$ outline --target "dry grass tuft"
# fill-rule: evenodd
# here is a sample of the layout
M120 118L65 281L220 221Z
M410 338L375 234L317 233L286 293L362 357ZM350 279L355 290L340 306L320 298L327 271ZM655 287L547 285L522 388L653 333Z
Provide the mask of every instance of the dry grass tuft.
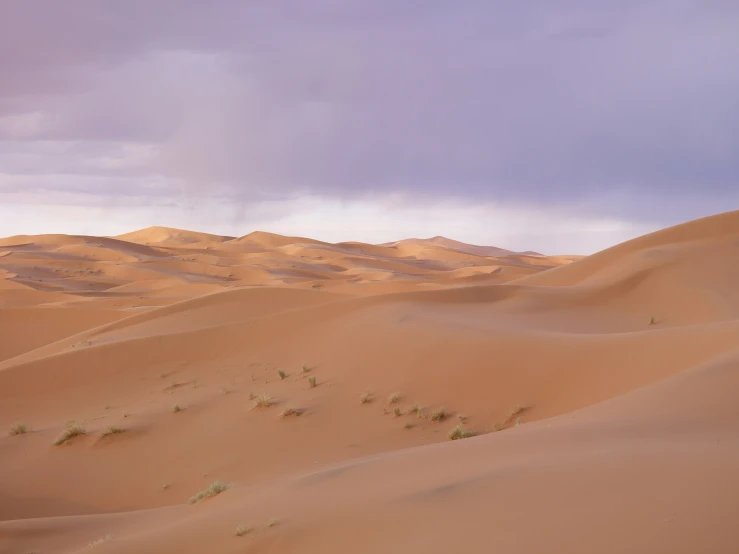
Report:
M216 496L232 487L231 486L222 482L217 481L212 483L207 488L193 496L189 500L189 504L194 504L204 499Z
M10 426L8 434L11 436L15 436L28 433L30 430L26 424L22 423L15 423Z
M461 424L459 424L449 431L448 437L452 440L455 440L467 438L474 436L475 434L474 432L466 428Z
M88 548L94 548L112 539L112 535L113 534L109 533L103 537L90 542L88 546L90 547Z
M262 393L255 398L253 405L254 408L267 407L271 406L275 403L273 399L268 393Z
M315 376L311 376L308 380L310 389L311 388L315 388L317 385L317 381Z
M415 404L411 405L407 412L410 414L420 414L422 410L420 403L413 403Z
M102 436L107 436L124 432L124 429L121 428L114 425L109 425L105 432L103 432Z
M281 412L280 417L283 418L291 416L299 416L302 414L302 410L292 407L287 407Z
M391 393L388 397L388 402L386 402L390 405L398 403L400 401L401 397L399 393L395 392L396 393Z
M440 422L444 420L447 416L445 409L445 408L441 407L431 412L431 420L435 422Z
M371 392L364 392L360 397L360 402L363 404L367 404L371 402L373 400Z
M241 537L250 532L251 530L250 528L244 525L238 525L236 529L235 533L237 537Z
M87 433L86 429L81 425L72 421L68 422L66 427L62 433L52 444L56 446L63 444L75 437L83 435Z
M271 528L277 525L278 521L276 518L273 518L268 521L267 526Z
M302 375L303 374L307 374L310 370L307 365L307 364L304 363L301 368Z
M175 404L173 407L173 412L176 413L177 413L183 410L184 408L179 405L180 404Z
M286 379L287 375L285 371L281 369L279 369L277 373L278 373L279 378L282 380Z
M393 411L393 412L396 418L402 415L401 408L396 406Z

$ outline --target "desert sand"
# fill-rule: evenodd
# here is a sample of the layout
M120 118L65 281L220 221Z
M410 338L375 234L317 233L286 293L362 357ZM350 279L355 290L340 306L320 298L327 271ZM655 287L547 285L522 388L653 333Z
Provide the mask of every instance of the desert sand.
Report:
M376 245L349 242L336 244L258 232L235 238L157 227L114 237L47 235L0 238L0 553L205 553L374 554L378 553L635 554L737 553L739 544L739 212L731 212L668 228L587 257L543 255L461 243L440 237Z

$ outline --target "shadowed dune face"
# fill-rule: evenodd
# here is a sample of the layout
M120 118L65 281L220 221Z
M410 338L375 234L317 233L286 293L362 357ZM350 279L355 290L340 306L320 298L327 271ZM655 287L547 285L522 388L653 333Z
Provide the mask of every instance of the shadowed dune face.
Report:
M739 211L670 228L583 259L512 252L437 238L380 245L332 243L256 232L237 239L156 227L118 237L23 236L0 241L0 424L12 432L0 439L0 537L12 552L78 552L93 547L101 552L391 552L652 553L735 552L739 541L734 520L739 513L738 444L739 420ZM206 497L190 506L187 500L203 490Z

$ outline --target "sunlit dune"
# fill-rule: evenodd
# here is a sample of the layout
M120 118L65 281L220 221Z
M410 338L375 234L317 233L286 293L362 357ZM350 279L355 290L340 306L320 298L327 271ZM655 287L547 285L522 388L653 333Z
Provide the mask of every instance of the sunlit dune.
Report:
M44 235L0 238L0 422L0 532L0 552L223 553L538 553L575 554L736 553L739 536L733 517L739 514L739 280L739 212L730 212L653 233L587 257L518 252L435 237L382 244L336 243L258 232L235 238L157 226L115 237Z

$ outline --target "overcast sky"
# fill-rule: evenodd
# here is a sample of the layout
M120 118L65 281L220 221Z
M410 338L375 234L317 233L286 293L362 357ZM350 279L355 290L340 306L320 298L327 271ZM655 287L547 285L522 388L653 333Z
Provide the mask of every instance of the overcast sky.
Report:
M470 242L553 253L588 253L663 226L739 207L739 1L724 0L0 0L0 235L52 232L116 234L151 225L167 225L238 236L259 229L331 240L387 241L412 236L443 235Z

